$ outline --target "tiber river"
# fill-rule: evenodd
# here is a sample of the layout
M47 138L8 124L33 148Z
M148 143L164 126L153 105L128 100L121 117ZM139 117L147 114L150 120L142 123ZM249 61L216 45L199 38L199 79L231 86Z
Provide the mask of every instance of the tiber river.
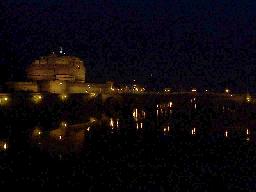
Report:
M103 105L95 99L89 99L78 95L74 97L70 96L62 100L57 97L45 95L37 102L30 101L26 96L17 96L9 99L5 105L0 106L0 119L1 123L0 132L0 184L4 187L24 187L35 190L42 189L56 190L71 187L93 191L212 191L221 190L225 191L252 190L256 189L256 140L255 136L256 120L256 107L251 104L241 104L218 100L197 97L171 98L169 100L144 102L123 101L119 104L112 102Z

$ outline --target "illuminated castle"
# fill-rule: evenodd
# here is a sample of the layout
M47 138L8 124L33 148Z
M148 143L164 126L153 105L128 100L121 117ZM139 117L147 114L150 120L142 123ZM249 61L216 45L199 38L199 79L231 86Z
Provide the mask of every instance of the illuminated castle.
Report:
M27 77L30 81L26 82L8 82L7 87L13 91L38 92L61 93L95 93L108 92L112 90L113 82L108 82L104 84L85 83L86 71L84 63L80 58L72 56L67 56L62 54L58 55L53 53L48 56L42 57L33 61L31 65L26 69Z
M30 79L34 81L49 80L58 80L65 81L80 82L84 82L85 80L85 71L84 62L77 57L71 56L58 56L54 53L46 57L41 57L37 60L36 60L28 67L27 71L27 75L28 79Z

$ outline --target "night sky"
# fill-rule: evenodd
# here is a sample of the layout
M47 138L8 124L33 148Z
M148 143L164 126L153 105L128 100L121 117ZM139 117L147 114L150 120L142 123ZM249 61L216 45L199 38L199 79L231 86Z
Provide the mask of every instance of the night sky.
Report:
M12 80L25 80L25 68L35 59L42 55L46 55L62 46L66 53L77 56L85 60L86 66L88 72L87 81L92 82L104 82L111 79L117 83L131 83L133 79L147 87L156 88L171 87L177 90L195 87L199 89L208 89L223 90L226 86L235 91L245 92L247 90L256 92L255 82L256 65L256 1L236 0L207 0L196 1L190 0L155 1L151 0L96 1L54 0L49 1L29 0L24 1L18 0L0 1L0 67L1 83Z

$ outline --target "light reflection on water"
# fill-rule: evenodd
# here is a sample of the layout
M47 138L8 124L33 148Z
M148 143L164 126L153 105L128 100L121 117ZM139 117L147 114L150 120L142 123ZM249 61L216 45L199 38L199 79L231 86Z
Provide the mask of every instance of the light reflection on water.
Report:
M170 135L171 131L171 130L170 126L171 127L168 123L167 125L163 126L163 131L164 135Z
M0 151L6 151L7 150L9 146L8 147L8 142L5 140L0 140Z
M63 130L62 128L58 128L49 132L45 132L40 135L40 137L33 137L31 141L38 145L39 145L41 149L51 152L58 153L64 153L77 152L81 150L83 146L82 147L85 138L85 134L86 130L81 130L73 132L69 131L68 133Z
M193 128L191 131L192 135L196 135L196 128Z
M146 118L146 112L142 109L134 108L132 114L135 121L139 121L142 120Z
M170 101L169 102L157 104L156 107L156 116L159 117L168 117L172 112L173 107L173 103L174 102Z
M43 183L48 187L52 182L56 186L76 184L79 188L85 186L85 180L95 184L89 189L97 191L95 187L104 181L108 185L112 182L111 189L117 185L130 185L133 180L134 189L139 188L143 190L143 186L136 185L138 181L148 180L151 188L151 181L157 183L161 180L166 181L167 173L170 187L176 186L183 189L184 181L191 184L203 182L202 186L209 185L205 181L210 181L209 187L215 183L217 177L211 177L217 173L223 176L216 183L228 183L232 180L243 179L248 170L253 172L252 168L255 163L255 131L256 121L254 120L256 112L240 106L234 107L226 103L211 103L207 105L201 104L199 95L194 101L194 96L189 98L185 101L172 100L170 104L170 99L148 102L147 105L135 104L127 102L126 106L119 108L113 113L102 108L101 104L95 105L89 105L84 108L80 108L80 104L70 110L64 105L73 100L71 96L64 102L58 99L61 110L50 111L47 106L41 110L37 109L43 106L47 99L44 95L42 105L31 105L31 109L39 112L25 116L23 109L18 112L13 110L11 115L2 113L3 117L13 117L1 124L0 141L0 155L1 169L5 176L1 181L5 180L9 187L10 179L15 183L29 184L36 180L31 186L39 186ZM19 122L12 121L20 112L22 117L16 118ZM7 108L0 105L0 113ZM176 179L177 175L182 175L184 179ZM117 192L126 190L118 187ZM197 104L197 110L194 109L195 100ZM221 110L225 105L225 113ZM189 185L187 190L192 189Z
M140 122L136 122L136 129L139 130L139 129L143 129L143 122L138 123Z
M69 124L65 121L61 122L59 127L54 129L46 130L44 128L37 126L32 130L31 145L37 145L41 149L49 152L52 154L61 155L76 152L80 153L89 142L88 137L94 129L101 129L100 126L95 126L98 119L93 121L89 121L85 123L73 124ZM170 136L175 137L175 130L180 129L174 126L169 122L162 124L161 127L161 133L165 136ZM106 125L110 127L110 133L113 134L120 132L122 123L120 125L120 119L115 119L111 117ZM179 136L181 134L185 137L190 133L191 136L208 136L197 132L197 127L193 127L187 130L184 128L183 132L179 132ZM240 128L240 133L242 138L244 133L244 138L247 142L251 141L251 134L248 128ZM222 128L224 138L228 138L232 137L232 129L233 129L233 134L236 130L236 128L231 128L230 127L227 129ZM0 140L0 151L4 151L8 150L9 146L6 140ZM138 120L135 124L135 130L142 130L146 129L143 122L138 122Z
M119 128L119 119L118 118L114 119L112 116L109 120L109 125L112 129L117 128Z
M84 123L68 124L67 121L61 121L61 122L58 127L50 129L51 130L44 131L40 128L37 126L32 129L32 135L31 142L41 146L40 147L44 150L45 150L59 154L59 153L63 153L78 152L82 150L86 138L86 134L88 134L91 130L93 126L97 124L97 120L95 118L91 117L90 116L89 121L88 121Z
M177 105L173 101L169 101L155 104L153 108L148 109L144 106L140 106L134 107L130 113L132 118L132 122L127 121L128 117L121 114L113 116L110 116L103 113L95 117L91 117L89 113L85 115L86 121L78 123L72 121L68 119L60 120L55 123L55 127L50 128L46 126L37 125L32 129L30 134L31 143L34 145L38 145L41 149L63 153L78 152L82 151L85 145L90 142L91 137L96 134L105 134L110 133L111 135L120 134L128 131L134 129L138 135L143 134L150 134L155 135L160 134L172 138L177 136L177 135L186 137L188 136L196 138L207 137L216 134L220 135L220 137L231 139L238 135L246 141L252 141L253 129L246 125L246 127L233 125L231 126L222 125L222 121L211 122L213 119L204 119L207 113L197 113L202 109L193 110L196 106L199 99L193 98L188 100L188 103L192 110L182 110L173 107ZM231 114L229 108L223 106L215 106L216 110L220 109L220 119L222 116L224 110L227 114ZM0 151L6 151L10 147L6 140L0 142ZM107 126L106 132L102 131ZM232 118L229 122L233 122ZM127 127L131 127L128 130Z

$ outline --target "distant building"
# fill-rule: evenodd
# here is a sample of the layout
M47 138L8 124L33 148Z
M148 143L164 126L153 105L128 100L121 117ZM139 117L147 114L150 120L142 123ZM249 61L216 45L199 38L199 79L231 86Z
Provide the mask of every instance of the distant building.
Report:
M78 57L62 55L58 55L53 53L48 56L42 57L38 59L33 61L31 65L26 69L27 77L31 81L25 82L8 82L7 84L8 88L14 91L38 92L61 93L90 93L111 92L113 89L113 82L108 82L104 84L85 83L86 75L86 70L83 61Z
M86 71L84 66L84 62L80 59L78 57L70 56L58 56L54 53L46 57L41 57L33 62L27 69L27 76L29 80L35 81L48 80L46 81L53 80L67 81L76 82L84 82L85 80Z

